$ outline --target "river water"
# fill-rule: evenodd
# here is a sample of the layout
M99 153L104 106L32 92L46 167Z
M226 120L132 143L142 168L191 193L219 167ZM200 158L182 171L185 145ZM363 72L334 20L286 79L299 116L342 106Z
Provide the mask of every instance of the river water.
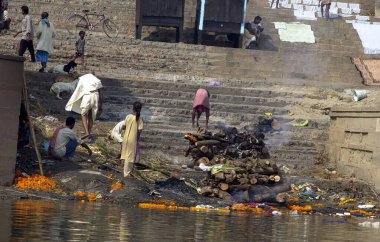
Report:
M255 215L251 213L235 212L228 214L205 212L156 210L134 208L113 204L69 202L36 201L30 200L20 200L16 201L0 201L0 241L145 241L246 241L379 241L380 235L380 229L363 227L358 224L364 221L376 222L369 219L347 219L329 216L314 215L290 216L292 215L270 216Z

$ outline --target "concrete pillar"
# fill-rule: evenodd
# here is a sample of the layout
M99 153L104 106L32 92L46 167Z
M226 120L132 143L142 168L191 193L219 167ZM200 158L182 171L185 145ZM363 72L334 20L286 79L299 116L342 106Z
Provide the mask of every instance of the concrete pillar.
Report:
M380 18L380 0L375 0L375 16L379 18Z
M18 123L23 83L24 63L23 64L24 58L20 57L8 56L0 55L0 115L0 185L6 186L12 184L14 178L17 148L18 128Z

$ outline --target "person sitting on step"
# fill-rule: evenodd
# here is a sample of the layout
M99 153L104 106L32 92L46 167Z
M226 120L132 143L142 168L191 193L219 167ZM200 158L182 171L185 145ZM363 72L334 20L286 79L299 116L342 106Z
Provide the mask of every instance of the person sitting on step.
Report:
M245 28L243 38L243 44L244 48L248 49L251 48L251 44L255 44L258 45L258 40L261 34L264 30L265 29L261 27L261 23L262 19L260 16L256 16L252 22L248 22L245 24Z

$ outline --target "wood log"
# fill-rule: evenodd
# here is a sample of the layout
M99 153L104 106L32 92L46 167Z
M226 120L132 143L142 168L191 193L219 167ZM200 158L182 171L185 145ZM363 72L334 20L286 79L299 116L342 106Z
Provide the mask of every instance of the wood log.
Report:
M236 174L234 177L234 175L230 173L226 173L225 176L225 182L229 184L230 183L231 183L235 180L236 176Z
M263 184L268 183L269 179L269 177L264 175L260 175L257 179L260 183L265 183Z
M257 179L253 177L253 178L250 179L250 184L254 185L257 184L258 180Z
M270 177L269 175L269 180L273 182L277 182L276 183L280 181L281 179L282 178L278 175L271 175Z
M221 191L217 188L213 188L212 191L213 191L212 196L217 197L218 197L219 191Z
M238 182L242 185L251 183L249 182L251 181L247 178L243 177L239 179L238 178Z
M200 194L205 195L209 195L213 193L213 190L211 186L204 186L206 187L202 187L199 192Z
M257 158L258 156L258 152L256 150L252 150L251 154L252 152L251 157L253 158Z
M286 193L278 193L275 198L276 202L279 203L284 203L288 201L289 197L290 196Z
M201 141L198 141L195 143L197 147L205 146L210 145L216 145L220 144L220 141L214 140L205 140Z
M229 190L234 191L246 191L250 189L251 185L249 184L246 184L242 185L229 185Z
M207 157L203 157L197 160L197 165L200 165L198 164L203 163L207 165L210 163L209 159Z
M220 190L225 191L227 191L229 187L230 186L226 183L219 183L219 186Z
M224 181L225 180L225 176L223 172L219 172L215 174L214 173L215 180L218 181Z
M227 199L232 197L229 193L225 191L219 190L218 195L219 198L223 199Z
M207 146L201 146L200 149L201 152L206 153L210 150L209 149Z

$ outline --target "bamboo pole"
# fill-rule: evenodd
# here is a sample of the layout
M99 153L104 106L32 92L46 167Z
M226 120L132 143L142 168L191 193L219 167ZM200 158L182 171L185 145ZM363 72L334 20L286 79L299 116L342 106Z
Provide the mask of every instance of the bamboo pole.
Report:
M43 175L42 161L40 153L38 149L36 137L34 128L33 121L31 118L30 111L28 96L27 89L25 74L24 72L23 74L23 91L24 103L28 117L29 123L29 127L31 134L34 146L35 151L37 156L38 162L39 164L40 174Z

